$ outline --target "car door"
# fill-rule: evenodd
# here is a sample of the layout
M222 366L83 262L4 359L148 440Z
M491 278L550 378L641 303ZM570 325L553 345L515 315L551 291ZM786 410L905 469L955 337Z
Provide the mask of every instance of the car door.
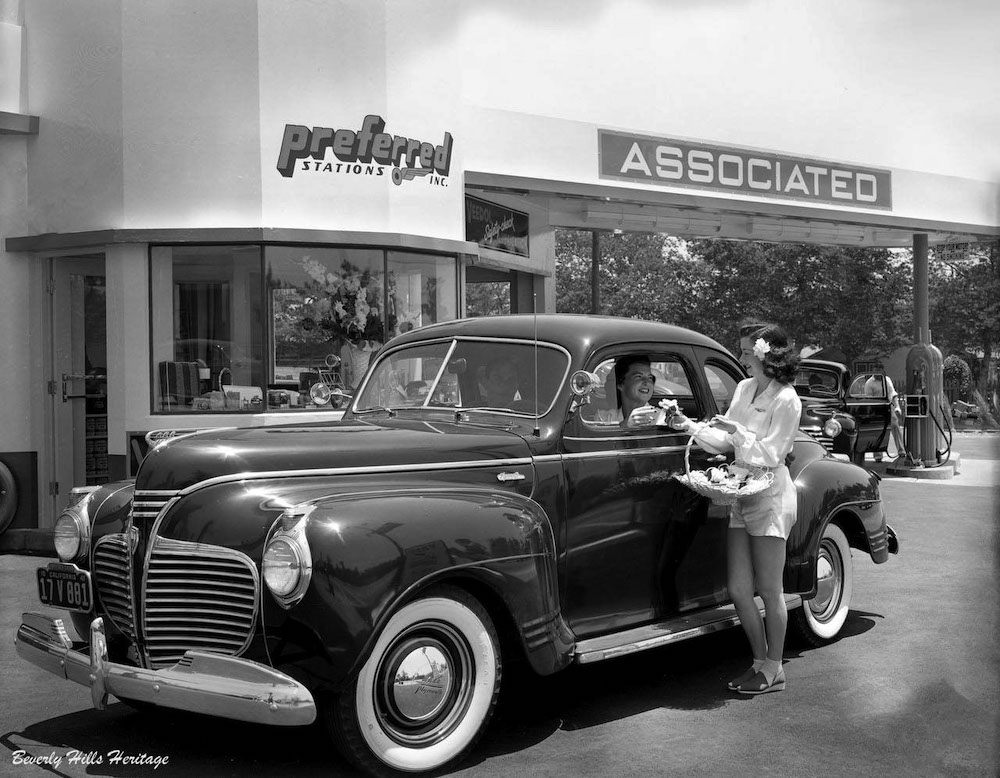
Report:
M891 414L884 374L878 373L863 373L855 377L848 388L846 402L847 410L857 421L858 437L855 450L860 453L885 450L888 443L888 434Z
M703 375L692 347L642 344L598 354L587 368L605 379L605 390L566 423L563 444L563 464L567 495L563 609L578 637L614 631L720 602L725 598L725 538L726 510L695 494L672 477L685 470L685 447L689 436L666 427L625 428L612 412L615 404L614 361L633 354L649 355L658 391L676 400L689 418L702 418L714 411L706 397ZM710 454L695 447L690 453L691 469L708 467Z

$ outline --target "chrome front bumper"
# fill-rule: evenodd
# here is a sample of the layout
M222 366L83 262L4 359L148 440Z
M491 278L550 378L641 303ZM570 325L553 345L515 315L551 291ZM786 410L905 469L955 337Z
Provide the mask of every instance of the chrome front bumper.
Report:
M316 707L311 694L303 685L286 675L258 662L201 651L187 651L181 660L171 667L156 671L109 662L103 618L95 618L90 625L90 654L74 649L62 620L35 613L24 613L15 640L16 652L24 659L54 674L90 688L95 708L105 709L109 695L197 713L257 723L285 726L308 725L316 719Z

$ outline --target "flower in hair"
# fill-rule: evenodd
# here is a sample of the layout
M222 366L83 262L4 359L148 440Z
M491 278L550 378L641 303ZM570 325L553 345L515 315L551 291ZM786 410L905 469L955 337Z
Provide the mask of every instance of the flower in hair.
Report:
M766 354L771 352L771 344L762 338L757 338L753 346L752 350L754 354L758 359L763 360Z

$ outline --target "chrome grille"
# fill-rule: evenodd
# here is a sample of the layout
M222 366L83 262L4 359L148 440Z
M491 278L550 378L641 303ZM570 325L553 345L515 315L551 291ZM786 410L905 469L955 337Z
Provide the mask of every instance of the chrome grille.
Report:
M151 524L170 500L175 496L176 492L135 491L133 496L132 511L134 522L147 522Z
M131 638L135 637L131 590L128 543L124 534L115 534L100 538L95 545L93 572L98 601L104 612L117 628Z
M259 581L256 565L246 555L224 547L157 538L151 553L144 583L143 626L151 668L157 669L174 664L181 659L186 650L195 649L231 655L239 654L247 645L253 635L257 612Z
M811 437L819 443L829 452L833 452L833 439L819 431L805 430Z

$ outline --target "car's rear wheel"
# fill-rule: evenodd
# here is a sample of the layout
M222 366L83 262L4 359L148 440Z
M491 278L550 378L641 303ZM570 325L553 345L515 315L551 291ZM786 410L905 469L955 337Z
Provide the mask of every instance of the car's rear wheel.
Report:
M802 607L791 614L790 624L797 635L810 645L819 646L830 642L838 636L847 619L853 591L853 562L849 544L844 533L837 525L830 523L825 528L820 542L816 565L817 577L817 596L804 602Z
M345 756L361 769L379 775L434 771L465 756L482 734L494 710L501 682L501 657L498 637L489 614L477 600L462 590L452 587L437 587L397 611L386 624L354 683L333 702L331 723L334 737Z

